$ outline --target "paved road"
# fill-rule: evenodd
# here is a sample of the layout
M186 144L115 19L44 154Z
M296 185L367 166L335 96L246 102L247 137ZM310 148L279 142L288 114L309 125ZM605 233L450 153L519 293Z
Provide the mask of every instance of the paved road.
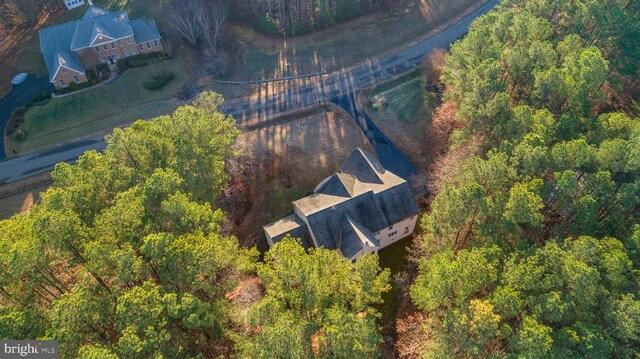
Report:
M415 167L380 131L354 101L356 92L360 89L367 87L418 66L426 54L435 48L446 48L457 39L465 35L472 21L495 7L499 0L492 0L462 20L439 33L425 40L397 53L379 60L370 61L341 72L310 78L272 83L256 86L256 92L249 98L237 103L229 103L221 109L234 116L240 127L256 125L269 116L328 101L337 103L356 116L356 120L374 146L384 165L399 171L406 179L415 171ZM0 163L0 184L12 182L36 174L52 170L57 162L73 163L81 154L90 149L102 150L105 146L101 136L31 155L22 156Z
M0 135L7 124L14 109L23 106L35 96L41 93L48 92L52 92L55 90L53 86L49 81L47 76L37 78L30 76L21 84L13 87L11 91L4 97L0 101ZM6 155L4 151L4 136L0 136L0 160L6 159Z

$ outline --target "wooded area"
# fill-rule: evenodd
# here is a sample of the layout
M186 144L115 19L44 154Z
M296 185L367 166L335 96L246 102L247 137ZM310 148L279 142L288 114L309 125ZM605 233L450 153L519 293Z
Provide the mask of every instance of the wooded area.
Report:
M3 0L0 4L0 38L7 35L8 30L21 29L25 29L34 25L43 17L63 8L64 8L63 2L58 0Z
M253 22L260 31L270 35L289 35L293 36L325 28L331 25L347 20L375 9L383 5L387 0L240 0L230 2L232 11L231 15L238 19Z
M640 50L640 25L638 1L561 1L516 0L504 2L500 9L476 20L465 38L452 46L443 77L446 87L447 109L457 112L449 150L440 161L440 165L451 166L438 181L431 211L423 218L418 277L411 289L411 299L426 315L422 354L431 357L524 357L528 358L633 357L640 355L640 281L640 120L625 112L638 89ZM460 150L475 147L475 154Z
M223 357L272 358L275 352L285 357L361 357L375 353L381 338L372 304L381 302L381 293L388 290L389 274L378 267L377 257L372 256L355 265L334 251L320 249L307 255L298 241L286 240L272 248L263 263L257 262L257 250L240 247L236 238L229 235L223 192L233 171L242 172L244 165L236 161L243 150L235 145L239 134L234 120L216 111L222 100L218 94L203 93L194 104L180 107L172 115L133 124L108 136L108 147L102 155L92 150L81 156L76 165L58 164L52 175L53 185L30 211L0 223L0 338L29 339L46 337L60 341L60 358L212 358Z

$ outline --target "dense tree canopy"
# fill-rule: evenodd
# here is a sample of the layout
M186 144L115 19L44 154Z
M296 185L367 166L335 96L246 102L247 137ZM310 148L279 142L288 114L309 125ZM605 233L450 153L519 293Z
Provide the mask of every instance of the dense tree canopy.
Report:
M378 317L371 305L382 302L381 293L389 289L389 270L381 271L376 256L368 255L354 265L335 251L322 248L312 249L308 255L301 245L292 239L286 239L277 244L267 253L264 264L260 265L258 273L266 289L266 296L250 309L249 325L257 330L257 334L249 337L244 344L242 354L248 358L367 358L376 357L381 339L376 321Z
M220 196L228 181L227 168L238 152L234 144L239 134L233 119L216 111L222 96L205 92L193 104L178 108L172 115L139 122L125 129L117 129L107 137L108 146L103 154L92 151L81 156L75 165L58 164L52 175L53 185L31 211L0 222L0 338L21 339L50 338L60 341L60 355L64 358L193 358L226 356L271 357L277 352L283 357L368 357L376 353L380 338L376 311L370 306L381 301L381 293L388 289L388 272L381 271L374 255L355 265L333 251L317 250L308 255L297 242L285 241L266 254L265 264L258 264L256 250L241 248L236 238L227 234ZM256 277L266 294L243 306L230 299L229 293L241 291L241 284Z
M622 113L602 111L613 106L604 87L623 92L625 88L615 88L627 78L637 82L639 55L638 5L632 1L526 1L505 1L499 10L477 19L467 37L453 45L445 69L446 98L456 105L462 128L451 137L453 148L481 138L481 152L460 163L456 175L445 178L422 225L423 251L418 277L411 289L411 298L420 309L431 314L428 326L435 344L424 354L435 357L636 357L640 346L640 311L638 240L640 236L640 168L637 160L640 141L640 120Z
M89 152L80 157L76 165L58 164L53 174L53 185L43 196L42 202L31 211L0 223L0 308L1 338L28 338L47 337L59 340L63 357L117 356L130 358L169 357L186 357L215 352L215 343L223 337L222 325L227 316L222 294L233 286L233 276L253 269L255 251L241 249L235 238L222 234L223 214L216 204L216 198L227 181L224 172L225 161L233 155L231 147L238 135L234 120L197 104L178 108L172 116L164 116L151 121L141 121L126 129L117 129L107 138L108 146L104 154ZM213 97L204 94L200 101Z

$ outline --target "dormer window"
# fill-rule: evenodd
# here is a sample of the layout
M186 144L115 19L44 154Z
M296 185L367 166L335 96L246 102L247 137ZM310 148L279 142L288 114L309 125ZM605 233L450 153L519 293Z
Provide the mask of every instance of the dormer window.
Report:
M129 38L131 37L127 38L127 44L131 44L131 38Z

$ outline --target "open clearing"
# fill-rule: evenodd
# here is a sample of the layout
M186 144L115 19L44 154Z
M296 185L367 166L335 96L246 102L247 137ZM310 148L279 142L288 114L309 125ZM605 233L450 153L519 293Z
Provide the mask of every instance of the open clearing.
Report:
M325 30L291 38L272 38L264 35L244 24L233 24L231 30L237 46L235 59L227 77L234 80L276 78L295 75L335 70L345 68L368 59L378 57L423 36L430 31L470 9L478 7L486 2L483 0L402 0L394 7L381 9L375 12L331 27Z
M334 173L351 152L358 147L371 151L370 145L351 117L342 110L333 106L324 106L319 110L293 116L288 120L278 120L275 124L244 133L248 141L254 146L253 151L259 162L259 175L255 176L255 180L248 183L247 196L251 201L237 226L238 230L237 236L244 245L258 244L262 246L267 245L262 231L262 226L293 213L292 201L299 199L311 193L320 181Z
M50 100L46 105L33 107L27 112L21 128L28 136L25 140L19 141L13 136L9 136L6 146L7 154L18 155L64 142L73 139L97 133L121 125L127 124L139 119L147 119L171 112L181 103L173 98L188 76L181 59L176 58L151 65L129 69L112 83L67 96ZM162 71L171 71L177 76L160 90L151 91L144 88L143 81L152 75Z
M376 95L381 96L386 100L387 106L377 111L367 105L366 109L375 123L385 135L403 151L420 168L424 170L428 167L430 161L426 143L427 139L427 129L438 103L436 94L426 91L424 78L417 70L395 80L380 85L371 89L364 94L364 103Z

